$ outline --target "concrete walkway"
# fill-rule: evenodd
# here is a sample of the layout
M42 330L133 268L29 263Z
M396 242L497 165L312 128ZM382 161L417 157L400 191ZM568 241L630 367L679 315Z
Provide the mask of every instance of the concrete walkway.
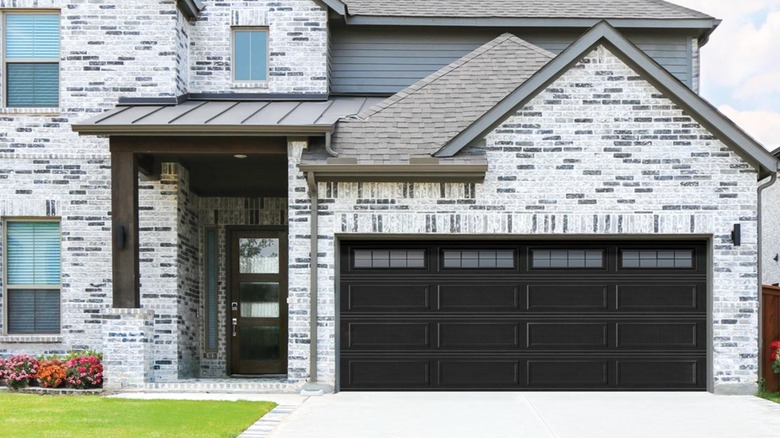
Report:
M459 437L478 438L509 437L538 438L687 438L696 437L719 438L775 438L780 436L780 405L753 397L717 396L706 393L360 393L349 392L308 399L269 433L269 438L370 438L374 437L455 438Z

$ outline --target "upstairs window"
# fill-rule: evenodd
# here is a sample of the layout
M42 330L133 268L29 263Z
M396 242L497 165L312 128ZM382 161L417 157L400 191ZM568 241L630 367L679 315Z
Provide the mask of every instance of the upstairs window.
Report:
M57 107L59 103L59 79L60 33L59 15L54 13L6 13L4 17L4 55L5 89L6 95L5 104L9 107Z
M6 301L7 334L60 334L60 289L61 285L60 224L55 221L6 221L6 240L5 251L7 296Z
M239 82L253 82L266 81L268 78L268 30L264 28L233 28L233 55L232 60L233 80Z

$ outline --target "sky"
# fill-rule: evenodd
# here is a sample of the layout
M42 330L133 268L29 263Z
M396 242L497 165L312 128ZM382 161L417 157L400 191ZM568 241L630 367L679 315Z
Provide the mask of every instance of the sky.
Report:
M710 15L723 21L701 51L701 95L738 124L748 133L770 150L780 147L780 0L667 0L672 2Z

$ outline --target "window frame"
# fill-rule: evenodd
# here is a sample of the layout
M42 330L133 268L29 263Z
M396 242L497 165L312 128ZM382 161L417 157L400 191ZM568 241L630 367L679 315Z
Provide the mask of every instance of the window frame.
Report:
M61 106L62 92L61 88L62 84L61 69L62 47L62 20L61 11L56 9L14 9L12 10L0 10L0 18L2 21L2 32L0 32L0 68L2 68L2 108L11 110L22 109L31 109L45 112L48 109L55 109L59 110ZM8 62L6 55L6 47L7 17L10 15L56 15L58 20L59 48L59 58L20 58L16 59L12 62ZM7 72L8 64L57 64L57 106L10 106L8 102L9 90L9 78Z
M264 85L268 83L270 79L270 26L231 26L230 31L231 50L230 55L230 60L231 82L235 84L243 85L254 84ZM266 33L266 47L265 54L266 60L265 67L265 79L258 79L240 80L236 79L236 67L237 63L236 48L236 31L262 31Z
M2 336L8 336L36 337L43 336L60 336L62 332L62 222L60 217L2 217L0 220L2 223L2 257L3 312L3 325ZM53 222L59 224L59 244L60 248L59 265L60 276L58 285L10 285L8 281L8 224L17 222ZM8 304L9 290L58 290L60 293L60 304L59 308L60 320L60 326L57 332L53 333L9 333Z

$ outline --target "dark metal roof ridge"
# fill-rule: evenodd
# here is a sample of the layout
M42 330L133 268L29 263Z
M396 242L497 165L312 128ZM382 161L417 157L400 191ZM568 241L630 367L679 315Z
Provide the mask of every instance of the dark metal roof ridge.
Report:
M205 7L201 0L177 0L177 6L187 18L189 20L198 20L200 13Z
M606 21L602 21L591 29L479 119L460 133L433 155L439 157L452 157L474 141L486 135L567 71L585 55L599 45L606 44L614 54L633 68L661 92L689 113L694 119L728 145L739 155L758 169L759 179L778 171L778 161L768 151L733 122L631 43Z

